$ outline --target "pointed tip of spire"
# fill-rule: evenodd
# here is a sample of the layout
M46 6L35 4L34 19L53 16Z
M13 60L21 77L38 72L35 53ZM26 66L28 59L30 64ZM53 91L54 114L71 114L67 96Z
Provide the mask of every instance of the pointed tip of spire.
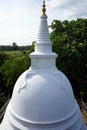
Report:
M45 1L45 0L43 0L42 11L42 15L46 15L46 9L45 6L46 8Z
M43 4L45 4L45 0L43 0Z

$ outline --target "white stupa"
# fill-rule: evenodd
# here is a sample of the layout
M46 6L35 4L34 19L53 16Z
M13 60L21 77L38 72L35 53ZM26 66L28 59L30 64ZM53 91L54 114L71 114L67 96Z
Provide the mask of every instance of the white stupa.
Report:
M30 54L31 60L31 67L20 76L15 84L13 92L12 97L7 107L5 115L3 120L0 126L0 130L87 130L86 126L83 122L80 110L74 97L70 83L66 76L59 70L58 71L55 64L55 60L57 56L56 54L52 52L51 42L49 36L47 21L47 17L45 13L46 12L45 5L45 1L43 2L42 11L42 15L40 19L40 24L38 36L37 41L35 45L35 52L34 52Z

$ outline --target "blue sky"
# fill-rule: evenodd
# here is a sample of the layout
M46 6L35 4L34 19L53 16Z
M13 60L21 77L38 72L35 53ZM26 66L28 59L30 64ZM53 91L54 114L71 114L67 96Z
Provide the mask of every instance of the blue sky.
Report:
M13 42L16 42L18 46L19 45L28 45L32 43L32 41L35 41L36 39L39 23L41 12L41 8L43 0L0 0L0 45L12 45ZM53 19L65 20L70 20L78 18L86 18L87 16L87 0L46 0L46 4L48 19L48 24L50 24L51 23Z

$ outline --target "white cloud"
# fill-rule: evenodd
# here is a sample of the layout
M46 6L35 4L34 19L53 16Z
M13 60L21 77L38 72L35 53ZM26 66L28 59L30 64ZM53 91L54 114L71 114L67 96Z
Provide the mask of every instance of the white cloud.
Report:
M62 7L63 6L64 6L70 1L68 0L47 0L48 5L50 10L54 10Z
M56 12L57 15L55 16L60 15L62 15L58 17L61 19L73 19L79 17L87 17L86 11L87 5L87 0L47 0L48 8L49 6L49 11L53 13L54 12Z

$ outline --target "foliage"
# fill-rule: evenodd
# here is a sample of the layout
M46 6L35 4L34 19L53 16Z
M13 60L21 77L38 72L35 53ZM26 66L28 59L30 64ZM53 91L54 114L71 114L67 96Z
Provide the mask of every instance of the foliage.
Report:
M32 46L28 45L24 46L18 46L17 43L13 42L12 45L0 45L0 51L17 51L18 50L26 52L24 51L28 50L31 50Z
M9 56L4 53L5 52L0 52L0 68L4 63L5 59Z
M30 65L28 56L25 55L25 56L18 57L13 59L14 60L11 59L10 61L10 59L6 61L2 67L1 66L1 71L3 74L4 79L6 83L6 86L8 95L11 95L13 87L17 79L20 75L22 73L27 69L28 69L28 68Z
M11 96L14 85L18 77L26 70L30 67L30 62L31 62L29 57L28 54L32 52L34 48L34 45L32 45L30 50L26 51L6 51L2 52L1 50L0 55L0 107L4 104L8 97Z
M53 51L54 51L59 55L57 59L57 67L60 69L67 75L71 82L73 87L74 93L76 96L80 97L79 92L80 91L82 90L87 92L87 85L85 81L86 79L87 81L87 59L86 61L87 57L87 19L76 19L78 20L66 21L67 20L60 22L62 21L56 20L54 20L51 24L51 26L50 26L52 30L51 34L50 34L53 45Z

